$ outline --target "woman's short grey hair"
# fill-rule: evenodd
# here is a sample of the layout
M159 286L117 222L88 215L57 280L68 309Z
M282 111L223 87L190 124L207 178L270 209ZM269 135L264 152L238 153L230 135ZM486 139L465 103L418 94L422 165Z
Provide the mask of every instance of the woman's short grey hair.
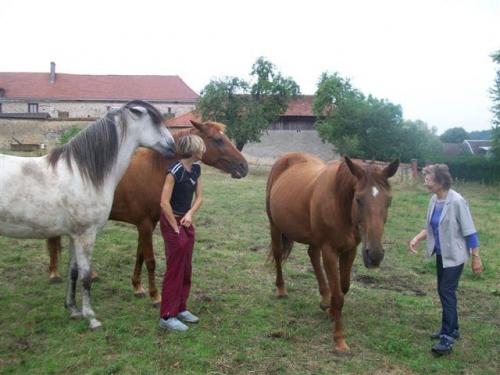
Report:
M430 175L436 183L442 186L445 190L449 190L451 186L452 182L452 178L447 165L445 164L433 164L425 167L423 170L423 175Z
M202 154L206 151L206 147L204 142L202 138L197 135L192 134L183 136L177 141L177 151L181 156L183 158L189 157L194 154Z

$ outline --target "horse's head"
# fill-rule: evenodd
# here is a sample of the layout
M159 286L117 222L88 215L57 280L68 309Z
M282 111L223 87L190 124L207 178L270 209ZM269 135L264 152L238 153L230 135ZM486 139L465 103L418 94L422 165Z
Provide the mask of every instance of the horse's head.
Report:
M246 160L243 156L224 133L225 127L223 124L212 122L199 123L191 120L191 122L195 128L195 132L204 140L206 147L206 151L203 156L202 161L206 164L215 167L228 173L234 178L241 178L246 176L248 171L248 165Z
M171 134L164 124L162 114L153 106L145 101L135 100L124 105L127 111L123 111L124 115L127 115L126 120L127 127L134 127L136 130L138 146L150 148L160 153L165 157L173 157L175 154L175 142Z
M383 169L377 168L374 164L369 164L363 167L353 162L346 156L345 161L351 173L356 179L354 197L352 204L352 217L353 223L357 226L362 242L362 252L364 264L367 268L378 267L383 259L384 255L384 250L382 246L382 238L384 229L384 225L387 219L388 209L391 203L391 188L388 179L395 174L399 166L399 160L396 160Z

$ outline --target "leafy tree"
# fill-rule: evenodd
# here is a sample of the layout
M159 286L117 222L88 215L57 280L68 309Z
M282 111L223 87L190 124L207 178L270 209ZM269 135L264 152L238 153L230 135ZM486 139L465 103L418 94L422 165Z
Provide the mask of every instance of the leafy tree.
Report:
M469 134L464 128L460 127L452 127L454 128L447 129L440 137L441 141L445 143L461 143L465 140L469 138Z
M400 139L397 143L402 146L400 149L400 159L407 162L413 159L415 159L423 161L442 154L443 148L442 144L439 138L436 134L437 130L436 128L429 128L427 124L421 120L413 121L407 121L409 120L403 122L400 134Z
M251 75L253 82L248 82L235 77L229 77L219 80L212 80L202 91L196 109L203 119L210 119L225 123L227 127L228 136L235 141L237 148L241 151L246 143L259 141L263 131L267 128L269 124L277 120L281 114L285 112L291 98L300 94L300 90L297 84L290 78L282 76L270 61L259 57L252 67Z
M492 111L494 115L493 121L492 134L492 153L496 159L500 160L500 69L497 69L496 73L496 77L494 86L491 91L493 103ZM500 50L499 50L492 54L492 58L495 63L500 64Z
M367 159L374 158L382 160L387 160L398 156L400 152L398 141L398 132L402 122L402 108L385 100L378 99L372 96L365 97L360 91L354 88L349 80L342 77L335 73L331 74L323 73L320 78L313 106L313 110L317 118L316 127L321 138L334 144L340 153Z

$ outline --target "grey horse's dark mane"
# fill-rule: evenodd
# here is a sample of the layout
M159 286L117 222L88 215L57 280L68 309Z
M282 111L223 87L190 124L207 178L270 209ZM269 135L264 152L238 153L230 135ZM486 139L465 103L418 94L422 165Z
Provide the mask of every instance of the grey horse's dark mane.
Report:
M153 106L145 101L135 100L128 103L119 109L109 112L102 118L87 127L74 137L71 141L64 145L56 148L51 151L48 157L49 164L52 168L58 163L61 158L66 160L68 167L73 171L72 160L75 162L77 168L84 179L91 182L92 185L98 189L102 187L105 178L115 164L120 144L126 132L127 126L127 121L126 110L134 111L133 107L141 107L145 108L155 124L158 126L162 125L163 117L159 111ZM122 131L122 139L118 138L117 126L120 126Z

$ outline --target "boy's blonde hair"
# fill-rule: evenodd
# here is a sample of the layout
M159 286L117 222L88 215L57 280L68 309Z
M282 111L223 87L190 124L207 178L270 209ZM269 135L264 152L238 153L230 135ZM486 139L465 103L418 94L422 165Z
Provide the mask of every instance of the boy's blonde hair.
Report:
M191 135L182 136L177 142L176 147L178 152L182 158L187 158L194 154L198 153L202 154L206 151L206 147L204 142L202 138L197 135Z

